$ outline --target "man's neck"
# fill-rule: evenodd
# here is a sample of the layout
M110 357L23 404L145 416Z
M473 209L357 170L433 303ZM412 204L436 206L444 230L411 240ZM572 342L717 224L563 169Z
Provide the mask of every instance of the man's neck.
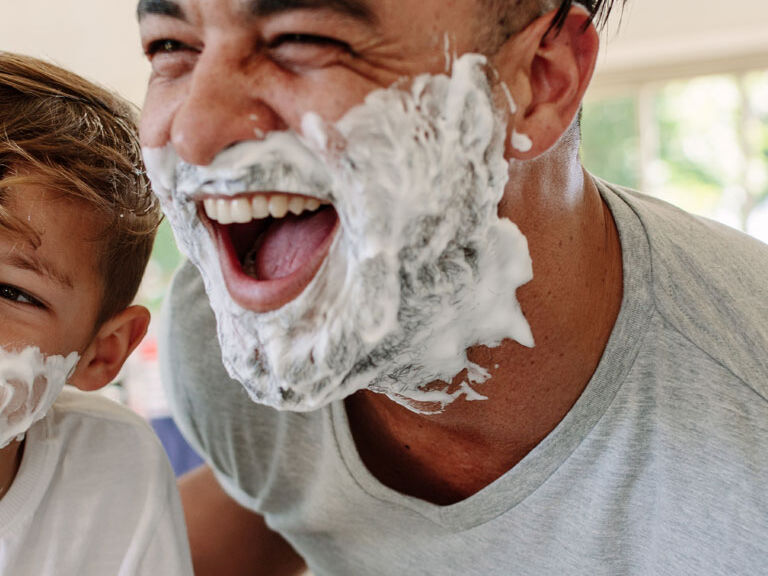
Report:
M500 213L516 222L528 239L534 271L533 280L518 290L519 301L533 332L536 345L530 349L510 340L493 349L480 346L468 350L469 360L488 369L492 377L476 389L488 400L470 402L458 399L443 412L432 416L420 415L398 405L382 395L363 390L346 400L353 436L367 468L385 484L401 492L440 504L450 504L470 496L509 470L558 425L582 393L598 365L618 313L622 295L621 249L614 221L591 180L573 172L568 202L563 202L562 191L558 202L544 194L520 195L500 206ZM459 374L453 383L457 384L467 375ZM515 213L527 216L516 220Z

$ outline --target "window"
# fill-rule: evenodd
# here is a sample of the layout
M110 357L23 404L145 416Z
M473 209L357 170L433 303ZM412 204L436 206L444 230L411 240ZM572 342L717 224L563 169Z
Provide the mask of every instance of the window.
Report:
M582 122L582 155L585 166L594 173L606 179L664 199L688 211L718 220L768 242L768 70L758 70L736 75L705 76L659 84L645 83L625 92L585 102Z

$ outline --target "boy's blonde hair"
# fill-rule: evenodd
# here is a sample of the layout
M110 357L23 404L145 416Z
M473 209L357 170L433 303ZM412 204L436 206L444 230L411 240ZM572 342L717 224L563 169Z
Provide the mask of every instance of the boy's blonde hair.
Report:
M130 304L135 296L149 258L161 214L152 196L142 162L134 108L118 96L62 68L31 57L0 52L0 225L26 235L35 244L40 240L25 223L13 219L3 205L7 189L20 184L39 184L77 200L90 208L100 226L96 239L96 267L102 278L102 299L97 326Z

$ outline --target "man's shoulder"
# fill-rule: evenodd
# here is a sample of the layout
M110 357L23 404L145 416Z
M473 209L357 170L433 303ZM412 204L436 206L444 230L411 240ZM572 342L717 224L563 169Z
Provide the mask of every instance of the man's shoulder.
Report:
M201 336L206 338L207 334L201 334L199 330L203 330L207 333L215 330L215 319L209 303L202 278L197 269L188 261L184 261L180 268L175 272L165 301L163 313L166 320L171 320L167 324L172 327L176 335L187 337ZM179 329L185 332L179 333Z
M730 263L739 267L744 258L753 258L763 271L768 270L768 245L738 230L710 219L692 214L661 199L643 194L633 190L613 185L606 185L609 189L623 199L635 212L645 228L656 250L681 244L692 261L708 263L719 262L718 257L720 253L731 253L738 259ZM695 251L691 251L690 241L702 243ZM712 251L706 251L707 246Z
M697 346L727 368L764 398L768 399L768 326L768 245L725 225L687 213L663 201L613 186L612 190L629 205L643 226L649 244L654 304L665 320Z
M248 508L259 509L274 467L297 465L290 457L300 452L306 456L303 460L312 461L312 442L317 439L323 421L318 414L279 412L273 408L253 402L242 385L229 376L222 362L215 320L201 276L194 266L187 262L176 272L164 309L163 329L160 338L161 353L160 358L162 380L167 392L168 401L175 420L184 436L196 451L203 456L216 473L219 480L232 497Z
M160 357L162 381L167 390L172 411L181 418L182 431L186 432L183 427L187 411L200 412L199 416L205 416L212 405L223 410L228 410L232 420L240 416L254 419L265 418L270 421L276 412L256 404L250 399L242 385L230 377L222 363L215 316L210 306L202 279L197 269L186 261L175 275L165 304L160 341L161 352Z

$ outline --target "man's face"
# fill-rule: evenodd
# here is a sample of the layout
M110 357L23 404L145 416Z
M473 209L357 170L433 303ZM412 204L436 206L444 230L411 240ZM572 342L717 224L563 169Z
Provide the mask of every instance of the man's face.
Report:
M450 79L452 55L471 51L477 34L473 1L455 2L448 11L440 0L412 3L344 0L232 2L221 0L190 0L176 4L155 1L139 4L143 44L153 66L142 122L142 136L150 177L183 249L201 270L217 321L225 365L257 401L294 409L311 409L367 385L408 403L433 401L441 406L457 395L420 389L434 380L448 380L466 367L478 382L488 375L467 362L464 348L477 343L493 344L508 336L533 344L513 292L531 276L526 242L509 221L499 222L495 212L507 179L504 151L505 117L494 107L482 57L466 57L457 62Z
M475 0L453 0L448 11L443 0L412 2L388 0L141 0L138 8L143 49L153 64L142 120L142 141L146 147L160 147L171 141L182 158L192 164L207 164L227 146L275 130L300 130L302 117L311 110L330 122L337 119L374 89L387 87L399 79L423 73L445 72L446 50L459 54L475 50L478 25Z

